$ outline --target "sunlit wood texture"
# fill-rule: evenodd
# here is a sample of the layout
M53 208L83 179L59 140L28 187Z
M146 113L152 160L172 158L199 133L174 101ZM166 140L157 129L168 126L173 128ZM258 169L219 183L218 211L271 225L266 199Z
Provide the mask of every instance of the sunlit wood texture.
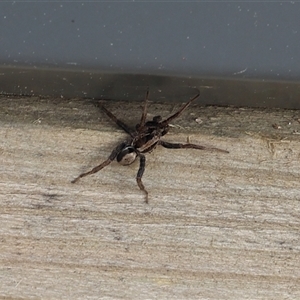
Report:
M71 99L3 98L0 103L0 152L1 158L0 183L0 298L15 299L219 299L300 299L300 182L299 111L203 107L200 100L193 104L179 119L172 122L173 128L165 139L170 142L191 142L228 150L230 154L214 153L197 150L171 150L159 148L146 156L146 169L143 179L149 194L149 204L144 204L144 195L137 186L135 178L139 162L127 167L121 166L114 162L98 173L84 178L72 185L71 180L106 159L112 149L127 136L102 112L93 103L86 100ZM143 102L104 102L107 108L133 127L140 119ZM148 118L161 114L166 117L180 108L180 103L158 104L154 102L149 105Z

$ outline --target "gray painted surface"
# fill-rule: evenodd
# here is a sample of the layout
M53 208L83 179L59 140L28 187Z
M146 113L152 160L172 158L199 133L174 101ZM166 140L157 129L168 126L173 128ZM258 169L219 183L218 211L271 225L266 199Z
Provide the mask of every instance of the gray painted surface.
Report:
M57 95L64 94L65 87L56 85L51 76L47 79L47 67L55 70L62 81L72 82L73 78L70 74L78 76L84 71L89 74L100 76L105 79L107 72L117 74L119 79L122 74L131 74L158 75L162 78L179 77L184 76L187 80L191 77L194 81L185 80L181 85L202 89L204 78L222 78L222 80L243 80L247 87L248 78L260 83L272 80L275 86L269 95L263 85L261 93L266 94L266 99L259 100L262 106L271 105L286 107L288 101L298 99L297 82L300 78L300 20L299 16L300 2L222 2L142 2L67 2L41 1L37 2L13 1L0 3L0 61L2 78L8 76L0 88L3 93L31 93L33 81L41 80L40 74L36 72L31 74L31 78L19 75L24 71L19 66L37 69L44 67L43 71L44 84ZM154 90L164 89L163 79L144 80L143 88L151 85ZM288 88L287 96L272 100L283 87L276 87L277 81L284 82L286 87L293 83L293 89ZM223 102L236 105L232 100L231 91L225 88L221 93ZM86 93L79 78L76 86L84 92L80 96L91 97L101 97L101 92ZM125 89L135 85L135 81L128 83L128 76L123 85L121 78L120 88ZM91 80L90 85L95 84L94 91L103 89L102 82ZM15 82L8 82L10 72L7 67L13 67ZM51 93L36 87L35 94ZM66 79L62 69L72 71ZM212 97L208 102L212 104L219 100ZM241 99L240 105L250 105ZM111 80L110 74L105 81ZM112 93L106 97L113 97Z

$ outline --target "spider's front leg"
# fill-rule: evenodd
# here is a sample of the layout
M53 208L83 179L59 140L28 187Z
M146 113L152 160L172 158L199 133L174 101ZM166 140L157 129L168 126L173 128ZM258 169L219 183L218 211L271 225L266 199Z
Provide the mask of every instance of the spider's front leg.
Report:
M100 106L100 107L107 115L112 120L121 128L126 132L132 137L134 137L133 131L124 123L120 120L114 115L103 106Z
M71 181L71 183L75 183L81 178L95 173L99 171L105 167L106 166L110 164L116 157L120 151L124 148L126 144L124 143L122 143L116 147L111 153L108 159L103 162L99 165L95 167L91 170L87 172L80 174L78 177Z
M142 182L142 177L145 170L145 162L146 160L144 155L139 153L140 160L140 164L138 172L136 177L137 183L139 187L145 194L145 202L148 203L148 192L145 188L143 183Z
M185 148L203 150L212 151L216 151L224 153L229 153L229 151L224 150L217 148L211 147L207 147L195 144L187 143L188 144L176 143L171 143L160 140L157 144L161 145L166 148L171 149L181 149Z
M141 118L140 123L136 125L136 130L139 131L145 126L146 119L147 115L147 109L149 93L149 89L147 89L145 97L144 106L143 112Z

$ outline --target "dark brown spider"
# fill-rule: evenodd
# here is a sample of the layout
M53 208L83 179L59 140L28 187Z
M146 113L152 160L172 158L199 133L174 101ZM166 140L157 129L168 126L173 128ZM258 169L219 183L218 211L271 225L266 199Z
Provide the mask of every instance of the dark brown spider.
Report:
M201 95L199 93L191 99L178 111L167 119L162 120L161 116L157 116L153 117L152 121L146 121L148 97L149 91L146 92L145 103L140 123L136 125L136 129L132 130L124 123L118 119L109 111L105 107L101 107L108 116L121 128L130 135L130 138L120 144L115 148L113 150L107 160L103 162L89 171L81 174L71 182L73 183L77 182L80 178L96 173L111 163L115 159L122 165L131 165L139 156L140 162L139 169L136 178L138 186L145 194L145 202L148 203L148 191L146 190L142 181L142 177L145 170L145 158L144 154L153 150L158 144L166 148L171 149L189 148L201 150L217 151L225 153L229 153L228 151L216 148L203 146L189 143L184 144L180 143L171 143L163 141L160 138L166 134L169 130L169 123L176 118L180 116L185 109L195 100Z

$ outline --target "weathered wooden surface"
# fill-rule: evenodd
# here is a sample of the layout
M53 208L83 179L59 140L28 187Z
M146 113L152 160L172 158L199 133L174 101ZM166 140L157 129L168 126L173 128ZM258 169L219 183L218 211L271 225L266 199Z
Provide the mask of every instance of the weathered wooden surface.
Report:
M143 181L149 192L149 205L144 204L144 194L137 188L135 180L138 164L125 167L113 163L95 175L87 177L74 184L70 183L78 174L89 169L105 159L116 144L126 136L98 109L90 102L74 99L2 98L0 104L0 154L1 160L0 185L0 298L11 299L249 299L300 299L300 196L299 183L300 169L299 112L283 110L262 110L192 106L175 124L165 140L185 142L188 136L192 142L227 149L231 154L213 153L194 150L170 150L159 148L147 156L147 166ZM105 105L133 125L140 119L141 103L135 102L126 104L118 102ZM149 110L149 118L159 113L167 117L181 105L152 103Z

